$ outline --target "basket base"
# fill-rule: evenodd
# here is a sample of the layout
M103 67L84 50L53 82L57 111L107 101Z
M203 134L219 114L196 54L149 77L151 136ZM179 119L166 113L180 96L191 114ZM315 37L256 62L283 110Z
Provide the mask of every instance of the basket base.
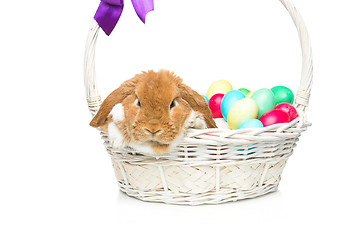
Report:
M145 191L135 190L129 187L123 182L119 180L119 186L121 191L132 197L145 201L150 202L158 202L170 204L183 205L195 205L212 204L216 204L236 201L246 199L258 197L278 190L278 184L273 184L265 185L248 190L232 189L221 189L218 191L212 191L204 193L194 194L180 193L176 193L169 191L160 190L154 191Z

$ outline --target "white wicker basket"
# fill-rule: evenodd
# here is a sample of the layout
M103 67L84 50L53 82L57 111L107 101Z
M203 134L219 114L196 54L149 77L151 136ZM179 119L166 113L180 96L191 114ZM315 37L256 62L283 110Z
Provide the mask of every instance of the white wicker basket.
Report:
M303 63L301 81L297 94L295 104L299 114L298 118L289 123L275 125L260 129L227 130L219 129L191 130L180 145L169 154L157 158L136 153L129 149L118 151L113 150L106 134L101 133L107 150L111 157L116 176L122 191L141 200L177 204L197 205L202 204L215 204L260 196L277 190L282 172L288 159L292 154L301 133L310 125L306 118L306 109L308 105L313 77L312 54L308 34L303 21L300 15L290 0L280 0L290 14L298 30L302 49ZM85 83L88 105L92 115L96 113L102 102L97 90L94 74L95 69L94 62L95 48L99 27L97 23L93 21L86 44L85 65Z

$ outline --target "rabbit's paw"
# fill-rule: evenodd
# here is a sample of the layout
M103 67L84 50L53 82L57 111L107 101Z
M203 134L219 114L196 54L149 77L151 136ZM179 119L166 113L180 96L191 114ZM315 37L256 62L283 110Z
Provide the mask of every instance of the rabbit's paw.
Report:
M198 113L194 111L193 110L187 121L186 127L191 128L199 129L203 129L207 128L206 122L205 121L203 115Z
M119 129L113 121L112 123L110 123L108 127L108 131L110 143L114 149L118 150L122 149L125 145L125 140L122 134Z

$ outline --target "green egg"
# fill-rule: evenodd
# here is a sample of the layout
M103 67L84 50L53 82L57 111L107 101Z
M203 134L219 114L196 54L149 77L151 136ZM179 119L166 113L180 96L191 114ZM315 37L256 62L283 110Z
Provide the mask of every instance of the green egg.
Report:
M288 88L284 86L276 86L271 89L275 97L276 105L280 103L286 103L293 104L294 100L294 95L292 91Z
M273 93L270 89L264 88L259 90L258 90L250 97L257 103L258 107L258 114L257 118L259 119L263 114L275 108L275 97Z
M245 95L245 96L251 91L245 88L241 88L239 89L237 90L241 92Z

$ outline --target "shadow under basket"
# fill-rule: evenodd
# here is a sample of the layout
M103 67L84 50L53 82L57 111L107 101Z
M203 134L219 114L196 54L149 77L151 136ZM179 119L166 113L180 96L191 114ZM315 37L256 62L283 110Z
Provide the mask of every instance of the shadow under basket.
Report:
M280 0L289 12L298 30L303 54L303 65L300 85L296 97L295 106L299 114L298 118L289 123L278 124L259 129L244 129L238 130L216 129L191 130L187 132L183 142L166 155L154 157L139 153L129 148L115 151L109 143L108 136L102 131L101 135L107 150L111 157L117 180L122 191L129 195L145 201L190 205L215 204L260 196L277 190L283 170L296 145L302 132L311 124L307 122L306 114L312 83L312 56L309 38L303 20L291 1L285 0ZM94 74L95 68L94 64L95 48L99 27L97 23L93 21L87 40L85 59L85 84L89 109L94 116L97 112L102 102L97 90Z

